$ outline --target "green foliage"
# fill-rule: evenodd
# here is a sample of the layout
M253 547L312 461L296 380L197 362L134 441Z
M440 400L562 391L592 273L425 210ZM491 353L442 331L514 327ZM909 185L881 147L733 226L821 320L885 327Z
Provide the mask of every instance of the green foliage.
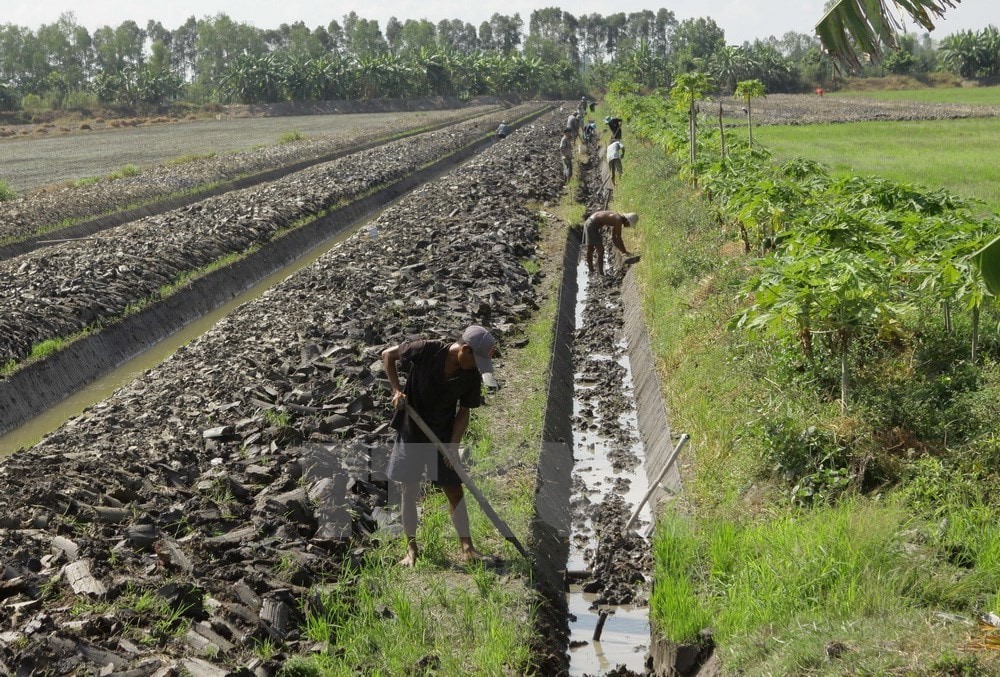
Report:
M7 182L0 180L0 202L12 200L16 198L17 196L16 192L13 190Z
M100 104L99 98L96 94L86 91L74 90L67 93L62 102L62 106L64 110L89 112L97 109Z
M22 99L21 105L24 110L31 113L39 112L48 108L48 107L44 99L39 95L35 93L27 93Z
M738 149L723 162L699 163L702 192L698 197L679 195L666 165L684 161L686 120L661 99L617 97L609 103L634 131L675 154L648 172L639 164L656 151L637 147L634 172L622 182L616 200L653 217L640 223L642 259L637 265L655 351L664 371L673 427L693 433L691 476L685 476L685 493L694 507L689 520L671 514L663 521L673 548L691 538L695 555L658 552L651 616L663 615L671 637L691 637L697 627L712 626L724 671L752 674L893 673L928 664L968 639L964 625L942 626L939 617L966 617L997 604L997 506L994 494L1000 450L1000 386L995 339L988 335L980 360L971 361L966 347L972 319L963 309L976 300L974 275L966 275L967 258L995 227L954 196L894 182L835 178L815 162L795 159L778 166ZM814 306L854 329L848 364L854 383L851 416L837 416L834 398L841 368L837 332L809 331L814 361L807 359L795 319L803 314L789 303L787 324L776 330L720 332L725 320L759 300L755 294L736 298L734 288L741 276L773 270L810 271L825 254L833 257L815 272L814 294L830 286L828 272L839 269L859 291L876 282L889 290L885 298L865 298L866 312L830 299ZM716 265L686 276L681 251L703 250ZM732 251L741 223L744 218L752 245L744 256ZM944 328L941 298L949 298L957 316L950 331ZM680 560L688 582L679 586L670 563ZM826 651L833 641L850 647L840 659ZM699 129L699 143L711 149L712 137ZM998 315L983 305L991 328ZM812 262L792 264L796 251ZM856 495L877 488L870 499Z
M763 438L764 461L792 487L789 493L794 502L805 504L834 499L845 491L851 478L849 467L852 462L850 449L845 440L839 439L829 431L812 426L802 429L798 428L795 420L787 416L769 418L760 424L760 431Z
M108 173L107 180L111 181L138 176L142 171L135 165L129 164L116 171L109 174Z
M278 143L283 145L308 138L301 131L293 130L281 134L278 138Z
M652 547L655 564L653 575L656 582L650 601L651 619L659 632L675 642L688 643L696 641L700 632L711 624L711 617L696 596L690 577L690 572L697 569L699 539L690 522L673 513L666 513L658 522Z
M29 359L42 359L59 350L66 344L66 339L49 339L41 342L33 346L30 354Z

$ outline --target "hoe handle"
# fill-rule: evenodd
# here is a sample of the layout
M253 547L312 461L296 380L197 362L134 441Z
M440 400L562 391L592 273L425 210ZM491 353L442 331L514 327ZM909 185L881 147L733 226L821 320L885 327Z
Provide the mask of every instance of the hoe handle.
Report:
M440 440L409 403L405 403L405 409L408 415L417 425L451 465L466 486L476 499L481 508L503 537L511 543L524 558L529 559L529 554L503 519L497 514L463 467L456 453Z

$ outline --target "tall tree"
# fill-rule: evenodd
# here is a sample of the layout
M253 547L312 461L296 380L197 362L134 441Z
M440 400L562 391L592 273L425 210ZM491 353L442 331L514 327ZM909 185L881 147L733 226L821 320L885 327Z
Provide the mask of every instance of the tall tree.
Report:
M356 12L352 11L343 17L343 27L346 50L358 58L385 54L389 51L388 46L382 33L377 20L370 20L359 17Z
M511 54L521 43L521 37L523 26L523 21L518 13L511 16L495 13L489 18L496 50L502 54Z
M170 44L171 61L175 70L180 73L185 80L189 82L193 80L195 72L195 65L197 58L197 48L198 22L194 16L190 16L184 23L172 32Z
M712 18L687 19L679 23L674 33L674 53L681 70L688 70L693 67L698 69L698 64L703 64L712 58L714 54L725 46L725 38L723 29L717 25Z
M195 72L197 81L209 89L215 89L238 61L239 57L264 55L268 51L261 31L249 24L233 21L228 15L221 13L215 16L198 21L197 32Z

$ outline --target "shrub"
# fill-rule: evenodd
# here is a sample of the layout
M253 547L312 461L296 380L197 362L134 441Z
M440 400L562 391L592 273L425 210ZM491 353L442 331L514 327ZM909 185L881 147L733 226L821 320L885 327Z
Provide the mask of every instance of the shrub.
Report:
M41 96L33 93L29 93L24 96L22 100L22 107L25 111L32 112L37 112L45 109L45 103Z
M95 109L99 107L99 99L97 95L91 92L81 91L72 91L67 93L63 100L63 107L65 110L82 111L87 111Z

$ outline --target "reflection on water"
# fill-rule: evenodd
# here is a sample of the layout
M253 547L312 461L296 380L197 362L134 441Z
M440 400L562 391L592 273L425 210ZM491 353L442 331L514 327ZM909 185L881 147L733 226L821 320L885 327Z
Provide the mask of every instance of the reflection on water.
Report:
M600 641L592 641L601 611L589 609L596 596L582 592L580 585L572 585L567 596L570 613L570 675L602 674L622 664L635 672L643 672L650 634L647 607L611 606L604 608L610 614L603 627ZM648 480L643 469L644 451L638 432L638 419L634 404L634 390L629 360L624 351L618 361L626 370L622 385L624 397L632 404L618 420L620 428L632 431L633 443L630 451L638 457L640 463L631 471L616 471L607 456L608 441L595 430L584 430L574 424L574 505L597 505L611 492L619 493L631 510L640 502L648 489ZM591 519L575 513L567 570L581 570L590 568L584 557L597 546ZM583 410L579 395L596 387L596 381L588 372L588 364L577 364L575 377L574 420ZM578 266L578 291L576 311L577 327L583 322L583 310L587 302L588 278L585 265ZM612 361L614 356L595 354L588 357L588 362L598 363ZM640 523L650 523L651 513L648 503L640 513ZM620 490L621 479L628 480L628 489L623 494Z

